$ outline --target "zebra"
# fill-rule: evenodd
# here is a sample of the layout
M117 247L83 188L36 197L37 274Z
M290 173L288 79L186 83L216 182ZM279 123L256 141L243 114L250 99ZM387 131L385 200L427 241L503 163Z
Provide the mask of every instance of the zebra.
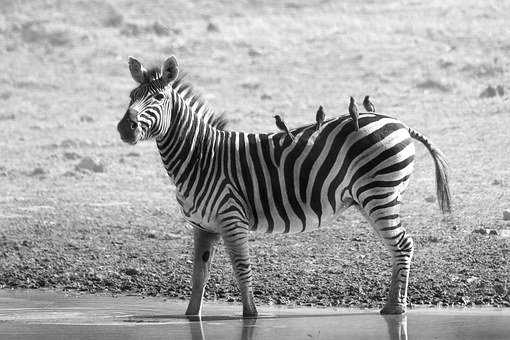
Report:
M392 256L392 273L389 293L381 314L402 314L406 309L408 280L413 249L413 241L402 225L400 218L401 195L408 185L413 170L415 153L413 139L420 141L432 155L435 166L436 188L440 208L445 214L451 210L446 158L425 136L392 117L374 113L361 113L359 117L359 131L355 131L354 122L348 114L326 120L318 133L313 123L290 130L295 139L287 138L283 132L261 134L227 131L225 117L216 114L182 77L175 56L165 59L161 68L155 67L146 70L134 57L129 59L130 74L138 85L131 92L127 111L117 125L121 138L125 143L135 144L142 140L155 139L164 166L176 189L176 197L185 219L194 228L194 253L191 297L185 315L200 315L204 291L213 257L221 238L228 253L240 290L244 316L256 316L258 312L253 299L252 276L248 245L249 232L277 233L303 232L317 229L351 206L356 207L382 239Z

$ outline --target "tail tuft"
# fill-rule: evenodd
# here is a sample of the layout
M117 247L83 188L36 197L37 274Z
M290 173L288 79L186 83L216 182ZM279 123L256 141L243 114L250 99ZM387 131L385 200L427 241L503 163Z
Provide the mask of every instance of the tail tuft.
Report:
M449 186L448 171L448 165L445 157L443 153L432 145L425 136L422 135L418 132L410 128L409 127L409 132L411 137L419 141L425 145L431 154L433 158L435 166L436 190L438 201L440 208L443 213L451 213L451 198Z

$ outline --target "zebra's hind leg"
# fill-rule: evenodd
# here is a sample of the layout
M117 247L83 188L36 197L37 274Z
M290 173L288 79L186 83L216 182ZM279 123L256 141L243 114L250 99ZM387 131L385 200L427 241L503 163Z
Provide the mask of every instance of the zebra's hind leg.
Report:
M399 213L399 202L396 197L392 200L383 202L375 202L368 207L359 209L377 233L383 240L386 246L390 250L392 257L392 274L389 295L385 305L381 311L381 314L398 314L405 313L407 301L407 292L410 267L414 247L412 238L408 236L405 230L402 226Z
M239 287L243 305L243 316L250 317L254 317L258 315L254 301L252 286L252 272L249 254L248 240L249 236L249 228L247 224L241 221L231 220L221 227L221 234L228 252Z
M212 261L220 235L206 232L195 227L194 234L194 260L192 282L192 295L185 314L188 315L200 315L205 285L209 277L209 272Z

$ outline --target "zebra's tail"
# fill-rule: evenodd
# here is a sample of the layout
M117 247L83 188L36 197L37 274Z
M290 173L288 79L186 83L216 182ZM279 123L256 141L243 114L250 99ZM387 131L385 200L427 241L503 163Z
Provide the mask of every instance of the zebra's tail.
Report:
M424 144L431 154L433 158L435 166L436 180L436 190L439 204L440 208L443 213L447 213L451 212L451 198L449 186L448 181L448 165L446 159L444 155L438 148L434 147L426 137L411 128L408 128L409 133L412 138L417 140Z

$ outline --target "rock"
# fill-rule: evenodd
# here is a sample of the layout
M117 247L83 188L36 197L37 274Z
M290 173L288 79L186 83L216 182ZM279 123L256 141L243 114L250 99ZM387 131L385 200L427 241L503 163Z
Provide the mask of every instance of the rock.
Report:
M63 176L66 177L78 177L78 174L73 171L65 171L67 172L63 173Z
M262 53L261 52L256 50L252 48L250 48L248 52L248 55L251 57L257 57L262 55Z
M137 24L133 23L125 23L120 30L120 34L126 36L139 36L142 32L143 31Z
M489 230L489 235L498 235L498 231L493 229Z
M117 9L110 5L107 5L107 7L103 9L103 14L104 16L101 21L104 26L109 27L118 27L122 24L124 20L123 16Z
M500 230L499 232L499 236L503 238L510 238L510 230L508 229L503 229L505 230Z
M77 142L71 139L65 139L60 143L60 147L66 148L73 147L77 147Z
M40 167L35 167L29 174L28 172L28 176L39 176L44 175L48 172L46 170Z
M485 90L480 93L479 97L482 98L490 98L495 97L497 93L495 88L490 85L485 89Z
M255 90L259 88L261 84L260 83L246 82L247 83L242 83L240 86L245 89L251 90Z
M495 292L499 295L505 296L508 292L506 287L502 284L498 283L496 284L494 284L493 288Z
M503 183L503 181L498 179L494 179L491 184L494 185L502 185Z
M91 116L85 115L84 115L80 117L80 122L85 122L89 123L94 121L94 120Z
M208 32L219 32L219 27L215 24L211 22L208 23L206 28Z
M429 197L428 195L425 199L426 202L433 203L436 201L436 197L431 195Z
M473 233L477 233L482 235L486 235L488 234L488 230L484 228L481 228L473 230L472 234Z
M99 173L105 172L105 166L102 164L93 160L93 159L89 157L85 157L75 166L75 170L80 171L81 171L85 170L94 172Z
M479 279L479 278L474 276L470 276L466 281L470 284L478 281Z
M497 85L496 90L499 96L504 96L505 93L504 88L502 85Z
M140 155L140 153L136 152L129 152L129 153L125 155L128 157L139 157Z
M170 32L168 28L164 25L157 21L152 24L152 29L154 33L158 36L168 36Z
M127 275L131 276L135 276L140 274L140 271L135 268L125 268L125 269L121 271Z
M82 156L75 152L64 152L63 155L66 160L76 160L80 158Z
M13 120L15 119L15 115L13 114L9 114L5 115L0 115L0 121L5 120Z
M508 210L504 210L503 213L503 220L508 221L510 221L510 210L506 209Z
M452 91L450 87L439 82L431 79L424 80L426 81L421 82L416 85L417 88L426 90L429 89L437 90L441 92L447 92Z
M260 100L268 100L272 99L272 96L271 96L267 94L262 94L260 98L262 99Z

